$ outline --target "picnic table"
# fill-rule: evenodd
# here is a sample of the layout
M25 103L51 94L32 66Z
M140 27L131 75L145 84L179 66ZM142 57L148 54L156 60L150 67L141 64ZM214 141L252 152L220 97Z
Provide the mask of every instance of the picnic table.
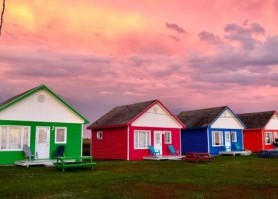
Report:
M210 161L215 158L213 157L211 157L209 153L197 152L188 152L183 159L186 161L194 161L196 163L202 161Z
M63 171L64 172L66 168L70 168L85 167L91 167L93 171L93 167L97 164L94 162L93 161L93 157L91 156L82 156L80 157L59 157L55 158L57 159L56 165L55 163L57 169L62 169Z

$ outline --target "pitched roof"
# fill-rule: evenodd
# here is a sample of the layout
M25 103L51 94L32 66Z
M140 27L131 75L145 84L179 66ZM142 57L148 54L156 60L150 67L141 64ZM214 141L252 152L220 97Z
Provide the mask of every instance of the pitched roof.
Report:
M150 100L152 101L148 101L127 105L119 106L114 108L105 114L89 126L86 128L89 129L98 128L110 126L124 126L126 125L135 118L143 112L154 103L158 102L158 100Z
M83 119L85 124L89 122L86 118L75 110L75 109L62 99L59 96L46 86L45 85L41 85L26 91L22 93L12 97L5 101L1 103L0 104L0 112L5 109L11 106L21 100L24 99L30 95L38 91L39 90L45 90L55 97L55 98L72 111L78 116L82 119Z
M202 127L206 127L210 126L221 113L227 108L229 108L226 106L223 106L219 107L209 108L196 110L186 111L181 112L177 117L188 127L186 128Z
M237 114L237 115L240 119L247 127L247 128L251 129L260 128L264 128L267 124L269 120L270 120L272 116L275 112L276 111L266 111L264 112L259 112L249 113Z
M23 96L33 90L37 88L32 88L34 89L31 89L22 93L21 93L6 100L0 103L0 110L4 109L6 106L6 105L10 105L8 104L19 98L22 96Z

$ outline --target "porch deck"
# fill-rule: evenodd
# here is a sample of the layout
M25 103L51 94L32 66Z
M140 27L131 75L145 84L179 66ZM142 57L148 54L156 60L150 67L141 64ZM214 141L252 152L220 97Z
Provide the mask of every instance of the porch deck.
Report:
M223 151L219 152L219 155L230 155L235 156L236 155L247 156L251 155L252 152L250 151Z
M32 161L27 160L23 160L15 161L14 165L15 163L15 165L28 167L34 165L40 165L49 166L53 166L53 160L46 160L40 159L42 160L30 160Z
M163 156L159 155L161 156L144 156L143 159L146 160L182 160L184 156L179 156L173 155Z

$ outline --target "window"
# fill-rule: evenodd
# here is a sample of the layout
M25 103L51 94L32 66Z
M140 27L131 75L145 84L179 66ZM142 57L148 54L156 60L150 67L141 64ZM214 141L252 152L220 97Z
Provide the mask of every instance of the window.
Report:
M223 146L223 132L221 131L213 131L212 134L212 145L215 146Z
M271 145L273 143L273 139L272 134L271 132L266 132L265 135L265 144L267 145Z
M233 131L231 132L232 142L237 142L237 132L236 131Z
M165 134L165 144L171 144L172 142L172 140L171 131L166 131Z
M0 150L21 150L23 147L23 145L29 145L30 135L30 129L29 127L19 126L1 126L0 129Z
M67 128L65 127L56 127L55 130L55 143L66 143L67 137Z
M134 148L137 149L147 149L150 144L150 131L142 130L138 130L134 131Z
M278 143L278 133L276 132L274 132L274 142Z
M103 139L103 132L102 131L98 131L97 134L97 139Z

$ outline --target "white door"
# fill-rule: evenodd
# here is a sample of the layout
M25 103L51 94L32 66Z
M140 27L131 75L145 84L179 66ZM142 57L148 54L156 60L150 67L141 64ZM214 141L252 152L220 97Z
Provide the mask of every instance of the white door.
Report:
M231 151L231 141L230 132L229 131L225 131L225 145L226 151Z
M38 155L38 159L49 159L49 154L50 146L49 142L50 138L50 128L48 127L37 127L36 130L36 151Z
M162 131L154 131L154 148L159 150L160 151L160 155L162 155Z

